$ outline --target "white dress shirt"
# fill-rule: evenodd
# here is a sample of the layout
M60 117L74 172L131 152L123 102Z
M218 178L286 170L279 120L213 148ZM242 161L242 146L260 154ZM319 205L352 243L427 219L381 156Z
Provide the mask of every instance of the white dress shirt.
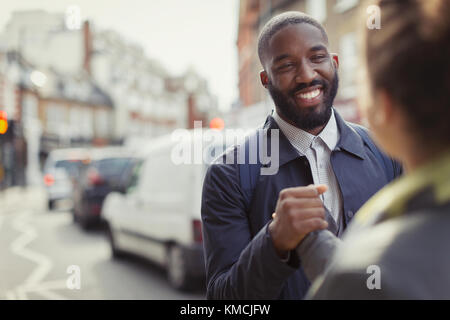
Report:
M328 191L321 195L322 200L325 206L330 212L335 222L339 227L342 217L342 196L341 191L330 161L331 152L335 149L340 136L333 110L330 118L324 129L316 136L294 126L282 119L274 108L273 117L280 129L299 154L305 156L309 162L311 169L314 184L326 184L328 187Z

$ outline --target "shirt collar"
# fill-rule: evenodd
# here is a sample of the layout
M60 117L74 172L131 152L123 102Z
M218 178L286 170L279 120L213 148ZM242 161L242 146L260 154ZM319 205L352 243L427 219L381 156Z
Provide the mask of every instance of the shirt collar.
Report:
M327 146L331 152L335 148L339 139L339 131L336 123L336 119L334 114L334 110L332 108L332 113L330 118L327 124L317 137L305 131L294 126L282 119L274 108L272 115L277 124L291 144L302 154L305 155L307 150L311 147L311 145L315 139L321 139Z
M333 110L338 130L340 137L335 150L343 150L361 159L365 159L365 148L362 140L358 133L340 117L339 113L333 107ZM288 140L273 117L274 110L272 110L272 114L267 117L265 122L261 129L267 130L268 136L268 146L271 146L271 130L280 130L279 135L279 167L280 167L292 160L304 155L299 154L299 152ZM270 164L266 163L262 164L266 166Z

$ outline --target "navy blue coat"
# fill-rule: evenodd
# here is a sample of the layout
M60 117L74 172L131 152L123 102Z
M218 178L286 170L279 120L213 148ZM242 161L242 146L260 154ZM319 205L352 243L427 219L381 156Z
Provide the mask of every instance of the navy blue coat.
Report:
M275 175L260 175L253 194L251 205L247 208L240 180L238 164L227 164L224 160L214 163L208 168L204 181L201 207L207 283L207 299L302 299L311 285L301 269L301 263L293 250L289 263L282 262L275 251L267 228L275 209L279 193L283 188L305 186L313 183L312 174L306 157L300 156L280 130L279 135L279 172ZM331 163L342 193L345 226L349 223L355 213L372 195L389 182L384 167L361 138L339 115L335 109L335 114L340 137L336 147L331 156ZM279 129L273 118L269 115L263 128ZM401 174L401 166L393 162L396 177ZM226 151L236 153L236 147Z

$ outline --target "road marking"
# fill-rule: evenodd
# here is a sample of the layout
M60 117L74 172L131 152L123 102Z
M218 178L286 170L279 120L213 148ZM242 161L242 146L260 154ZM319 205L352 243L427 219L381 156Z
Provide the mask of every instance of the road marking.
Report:
M30 243L38 236L35 228L29 224L30 212L26 211L15 218L12 224L14 229L22 233L23 234L10 244L10 250L17 255L34 262L38 265L30 275L24 282L25 285L34 285L41 281L49 272L52 268L53 264L50 259L43 255L26 248L26 246Z
M16 217L15 217L12 223L13 228L21 233L21 235L11 243L10 248L11 252L17 255L33 262L37 264L37 266L22 284L7 293L8 299L27 299L27 293L34 292L51 299L64 299L66 298L56 293L50 292L50 289L62 289L66 288L65 281L63 286L61 286L62 281L58 282L59 286L55 287L52 281L53 287L46 287L42 281L53 268L53 264L51 260L44 255L26 248L27 245L37 238L37 231L30 223L31 211L25 211Z

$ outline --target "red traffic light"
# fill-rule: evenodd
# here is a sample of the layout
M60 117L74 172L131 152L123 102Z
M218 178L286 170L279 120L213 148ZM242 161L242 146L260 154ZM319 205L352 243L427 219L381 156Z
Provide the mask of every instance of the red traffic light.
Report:
M5 134L7 132L8 128L7 114L6 111L0 110L0 134Z
M217 118L213 118L210 122L210 128L213 129L222 130L224 128L225 124L223 119L219 118L215 117Z

